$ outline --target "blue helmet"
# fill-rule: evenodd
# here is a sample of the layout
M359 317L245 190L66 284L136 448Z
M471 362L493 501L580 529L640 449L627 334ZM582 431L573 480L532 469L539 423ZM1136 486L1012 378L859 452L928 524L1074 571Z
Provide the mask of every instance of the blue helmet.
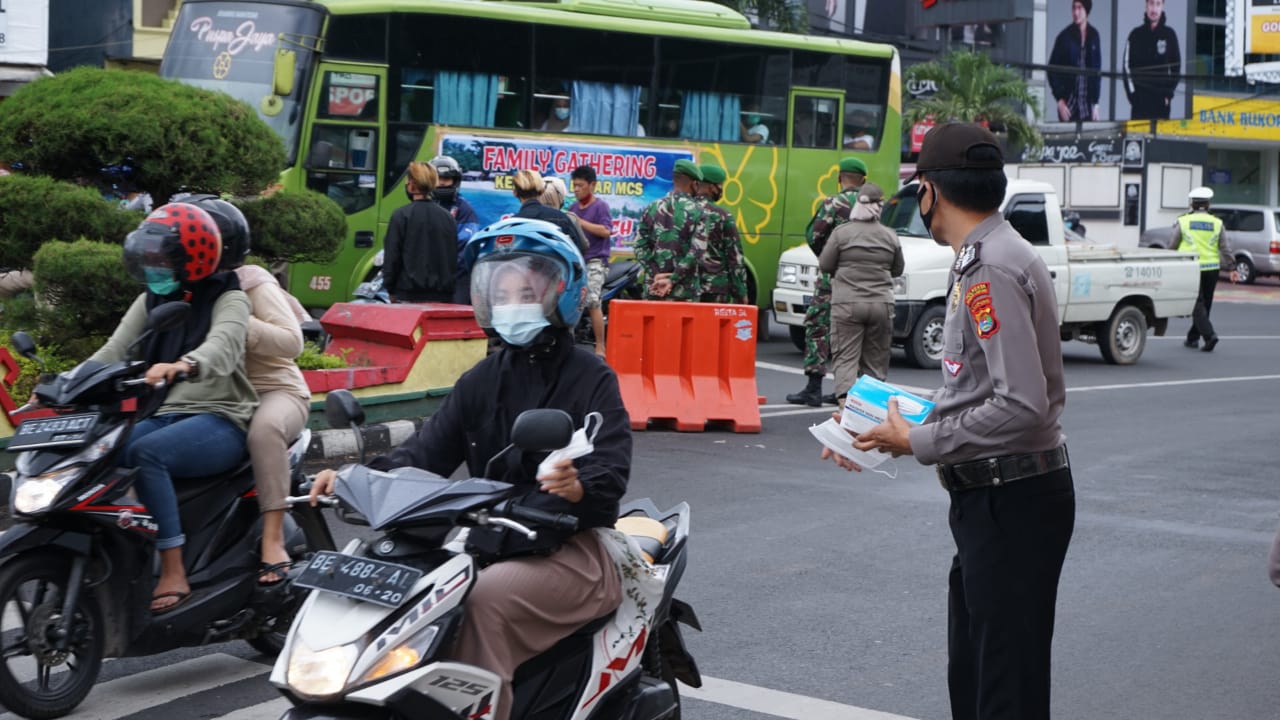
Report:
M586 276L585 263L579 249L558 227L546 221L516 217L511 217L492 224L474 234L463 250L463 263L471 269L471 296L477 322L483 328L493 328L491 309L494 304L541 303L546 320L553 325L564 328L573 328L580 319L586 296ZM507 297L501 281L507 269L532 271L547 282L522 289L529 296L522 298Z

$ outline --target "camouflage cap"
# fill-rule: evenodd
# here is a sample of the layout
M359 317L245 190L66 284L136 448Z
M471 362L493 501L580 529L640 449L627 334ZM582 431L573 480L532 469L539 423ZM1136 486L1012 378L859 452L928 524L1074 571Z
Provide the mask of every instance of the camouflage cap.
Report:
M723 184L727 176L725 170L719 166L714 164L704 164L699 166L703 182L718 184Z
M843 173L855 173L863 175L867 175L868 169L864 162L858 158L854 157L845 157L840 160L839 165L839 171Z
M686 159L678 159L674 165L673 174L682 174L699 181L703 180L702 174L699 168L693 161Z

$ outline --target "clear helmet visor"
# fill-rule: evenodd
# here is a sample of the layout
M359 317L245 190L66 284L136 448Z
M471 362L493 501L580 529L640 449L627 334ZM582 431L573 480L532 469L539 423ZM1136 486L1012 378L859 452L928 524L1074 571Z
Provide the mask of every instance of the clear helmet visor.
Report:
M562 270L558 263L544 256L512 253L487 256L476 263L471 273L471 297L477 323L484 328L493 328L493 307L503 305L539 305L548 321L554 317L559 296L565 284Z
M156 223L144 223L126 237L123 247L123 260L126 272L131 277L141 283L158 282L175 276L173 251L177 241L177 234L172 228Z

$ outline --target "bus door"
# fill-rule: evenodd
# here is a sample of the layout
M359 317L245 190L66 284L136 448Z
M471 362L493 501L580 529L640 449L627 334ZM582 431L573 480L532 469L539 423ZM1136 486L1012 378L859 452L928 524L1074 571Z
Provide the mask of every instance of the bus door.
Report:
M348 234L334 263L326 265L295 264L290 272L290 290L308 308L323 307L350 300L357 284L370 272L375 254L380 246L378 220L383 181L386 71L385 67L336 62L321 62L319 66L319 80L312 123L304 134L306 187L323 194L338 203L346 215Z
M786 214L784 248L805 243L805 229L823 199L839 190L837 179L844 99L844 91L824 89L795 88L790 92L786 198Z

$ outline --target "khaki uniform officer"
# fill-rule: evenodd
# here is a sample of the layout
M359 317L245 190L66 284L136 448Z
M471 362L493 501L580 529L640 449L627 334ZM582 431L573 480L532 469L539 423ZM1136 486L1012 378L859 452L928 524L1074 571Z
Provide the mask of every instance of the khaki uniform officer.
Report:
M950 496L950 525L957 550L949 577L949 684L952 714L956 720L1047 720L1050 715L1050 660L1058 580L1074 526L1075 505L1072 477L1059 419L1066 400L1054 285L1044 261L998 212L1006 187L1002 153L993 134L978 125L947 123L928 133L918 161L920 213L935 240L956 250L944 325L943 387L934 395L935 407L926 424L910 427L891 402L888 421L857 437L856 447L913 455L923 464L937 464L939 479ZM841 467L856 468L849 460L836 457Z

